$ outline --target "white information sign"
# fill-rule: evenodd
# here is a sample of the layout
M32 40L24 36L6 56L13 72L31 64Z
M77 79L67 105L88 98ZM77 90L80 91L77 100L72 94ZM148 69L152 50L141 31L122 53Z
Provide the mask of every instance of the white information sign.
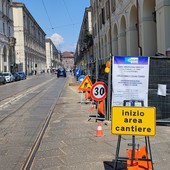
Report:
M167 85L162 84L158 84L158 90L157 94L161 96L166 96L166 93Z
M112 94L112 106L123 106L123 102L126 100L139 100L144 101L144 106L148 106L148 97L149 67L149 58L144 56L136 56L138 57L130 56L115 56L113 57L112 72L112 89L113 87Z

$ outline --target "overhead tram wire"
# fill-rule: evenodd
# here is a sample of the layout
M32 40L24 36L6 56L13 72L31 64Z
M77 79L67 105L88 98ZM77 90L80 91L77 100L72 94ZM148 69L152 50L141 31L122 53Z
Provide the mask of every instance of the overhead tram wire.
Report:
M68 15L70 19L72 25L74 25L73 22L72 18L68 10L67 5L65 1L66 0L62 0L66 9Z
M54 34L55 32L54 31L54 27L53 27L49 16L45 5L44 0L42 0L42 3L44 8L49 21L51 28L53 31Z
M65 1L66 0L62 0L62 2L63 2L66 9L68 15L70 19L70 21L73 27L73 39L74 37L74 27L75 25L73 21L71 16L67 7L67 5Z
M53 28L58 28L67 27L71 25L75 25L82 24L80 22L78 23L76 23L63 25L54 26ZM50 28L45 28L48 29L52 29Z

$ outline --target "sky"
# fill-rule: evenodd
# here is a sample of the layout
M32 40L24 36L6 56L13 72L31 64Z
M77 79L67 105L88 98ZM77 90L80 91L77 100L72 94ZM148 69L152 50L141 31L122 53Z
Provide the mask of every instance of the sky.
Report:
M90 6L90 0L12 0L15 2L20 2L24 3L26 7L36 21L42 29L46 34L46 38L51 38L51 39L56 47L56 48L62 52L66 51L70 51L74 52L75 50L79 35L84 14L85 10L85 8Z

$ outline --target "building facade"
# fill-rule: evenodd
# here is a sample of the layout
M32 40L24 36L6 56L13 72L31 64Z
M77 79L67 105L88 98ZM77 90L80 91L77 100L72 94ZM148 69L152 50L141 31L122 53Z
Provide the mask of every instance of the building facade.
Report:
M62 55L60 51L58 50L57 49L50 38L46 38L46 61L47 69L50 70L48 69L52 70L50 69L55 68L61 67L62 63L61 58L62 60Z
M166 54L166 49L170 47L170 18L169 20L170 12L170 0L90 0L92 12L93 48L92 52L96 67L96 76L101 73L97 70L102 70L102 66L104 66L107 60L113 55L117 55L138 56L143 55L147 56L164 55ZM90 46L86 51L82 51L83 54L77 56L77 60L80 63L85 61L85 65L87 64L84 56L87 51L91 50ZM80 33L79 38L80 40L83 36ZM84 19L82 25L84 25L85 21ZM81 27L81 31L83 30ZM90 54L88 57L90 58ZM78 43L79 46L79 39Z
M93 53L96 69L95 76L97 81L104 81L109 84L110 74L105 73L106 62L112 56L149 56L150 60L149 69L149 79L148 102L148 106L155 106L157 109L156 118L165 120L170 118L170 107L169 103L170 99L168 91L169 91L169 79L170 77L169 72L169 68L170 59L167 50L170 46L170 1L168 0L91 0L92 17L93 41L92 51ZM166 96L159 96L157 93L159 84L163 84L166 85ZM92 48L90 47L85 51L81 51L84 53L77 57L78 64L82 61L86 61L84 56L86 52ZM108 104L108 111L109 109L110 104ZM79 40L82 36L81 34ZM84 63L85 65L88 63Z
M62 53L62 64L65 69L66 67L66 70L70 70L74 68L74 52L70 52L66 51Z
M32 74L33 71L36 71L38 73L45 69L46 67L46 62L45 41L45 35L46 35L42 29L30 13L26 7L24 3L14 2L12 7L13 11L14 25L14 35L16 39L16 48L15 46L16 54L16 60L17 68L19 71L23 71L27 74Z
M83 19L81 27L77 44L75 52L75 61L76 67L82 70L88 74L89 75L91 75L95 68L94 62L93 51L93 44L92 27L92 11L91 7L87 7L85 10Z
M2 72L6 71L10 71L13 72L15 68L15 42L13 24L13 15L11 6L12 4L12 0L0 0L0 71Z

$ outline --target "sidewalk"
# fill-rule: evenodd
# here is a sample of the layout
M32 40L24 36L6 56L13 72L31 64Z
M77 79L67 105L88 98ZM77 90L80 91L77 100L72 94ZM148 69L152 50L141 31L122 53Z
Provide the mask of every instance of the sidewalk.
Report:
M104 136L100 137L96 137L96 133L98 124L94 119L88 120L90 112L89 111L90 107L89 104L81 104L81 93L78 93L77 86L69 86L70 81L72 84L74 79L68 78L68 82L62 93L56 106L48 128L43 138L43 140L37 153L35 158L34 163L31 169L34 170L98 170L113 170L113 161L115 158L116 149L117 145L117 136L111 134L111 123L102 122L102 128ZM170 164L170 127L166 126L157 126L157 135L154 137L150 137L150 140L152 152L152 156L154 164L154 170L169 170ZM119 156L126 157L126 149L130 148L127 144L132 142L131 136L122 136ZM136 143L139 143L141 148L144 144L144 137L140 136L136 138ZM120 168L123 170L124 168Z

